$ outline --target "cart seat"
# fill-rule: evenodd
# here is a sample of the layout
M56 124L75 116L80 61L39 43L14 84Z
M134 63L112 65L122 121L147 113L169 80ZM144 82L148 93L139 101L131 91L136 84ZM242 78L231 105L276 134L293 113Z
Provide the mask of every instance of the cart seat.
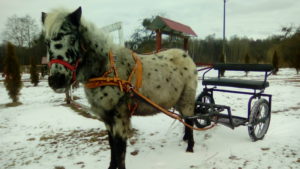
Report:
M218 86L235 87L239 88L256 89L260 90L264 89L269 86L269 82L265 81L249 80L234 79L220 78L207 78L209 79L204 79L202 82L203 85L211 85Z

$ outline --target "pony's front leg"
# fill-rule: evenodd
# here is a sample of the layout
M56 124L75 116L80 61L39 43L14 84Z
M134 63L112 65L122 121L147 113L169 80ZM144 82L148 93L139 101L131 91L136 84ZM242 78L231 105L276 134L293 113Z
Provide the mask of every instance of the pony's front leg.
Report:
M127 139L130 132L130 118L125 115L126 114L117 113L116 114L110 124L106 124L106 125L108 132L109 138L109 142L111 149L111 160L110 164L109 169L125 169L125 157L126 153Z
M109 132L109 142L111 149L111 160L110 165L108 169L125 169L125 162L126 148L127 138L122 138L121 136L117 135L113 136L111 132Z
M117 165L115 155L115 150L114 145L113 141L114 143L113 137L111 132L108 132L109 139L109 143L111 151L111 159L109 169L116 169L117 167Z

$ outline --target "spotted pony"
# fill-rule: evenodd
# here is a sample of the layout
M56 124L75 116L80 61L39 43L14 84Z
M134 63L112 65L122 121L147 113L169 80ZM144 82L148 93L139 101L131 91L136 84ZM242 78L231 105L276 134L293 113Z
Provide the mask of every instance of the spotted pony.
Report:
M92 78L100 77L111 68L109 61L108 54L111 50L116 58L115 63L120 79L128 79L131 72L134 67L135 63L130 50L120 46L113 44L107 33L98 29L92 24L86 21L81 16L82 12L81 7L73 12L63 9L56 9L48 13L42 13L43 30L48 48L49 63L50 72L48 81L51 88L56 92L64 92L75 80L85 84ZM151 55L143 55L137 54L141 61L143 68L143 73L142 85L139 92L165 109L175 108L181 113L183 117L194 115L194 110L195 98L197 83L197 74L196 67L192 59L185 51L178 49L171 49ZM85 88L85 93L94 115L104 122L109 136L109 143L111 150L111 158L109 169L125 169L125 159L127 139L131 133L131 113L127 104L135 103L139 103L134 115L146 116L144 115L153 115L159 112L153 107L141 100L131 96L131 93L122 92L118 86L103 86L95 88ZM186 151L193 152L194 141L193 132L190 128L185 127L185 133L183 138L188 144ZM193 121L186 119L186 123L193 126ZM133 76L132 83L136 80ZM107 76L113 76L112 73Z

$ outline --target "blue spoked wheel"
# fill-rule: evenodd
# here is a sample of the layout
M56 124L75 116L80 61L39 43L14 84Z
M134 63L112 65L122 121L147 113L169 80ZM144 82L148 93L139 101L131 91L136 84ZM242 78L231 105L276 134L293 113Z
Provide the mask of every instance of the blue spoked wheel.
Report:
M203 103L214 104L215 102L212 95L211 94L206 92L202 92L198 97L196 100L195 108L195 112L196 116L198 114L203 115L207 115L207 116L202 118L198 118L194 120L195 124L198 128L203 128L209 126L211 123L211 121L209 117L209 113L211 108L210 108L206 106L200 106L202 105L196 103L200 102Z
M253 141L262 140L267 132L268 130L271 118L271 114L269 104L267 100L264 99L260 99L256 101L252 107L251 110L249 121L248 131L249 135L252 140Z

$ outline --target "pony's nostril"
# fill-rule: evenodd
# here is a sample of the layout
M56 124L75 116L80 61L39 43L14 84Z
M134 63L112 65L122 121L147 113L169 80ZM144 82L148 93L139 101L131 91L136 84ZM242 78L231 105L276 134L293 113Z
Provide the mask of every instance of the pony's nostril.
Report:
M59 60L64 60L62 56L60 55L58 55L57 58Z
M49 76L48 81L50 87L54 89L65 88L67 83L66 78L64 74L55 74L51 76Z
M55 48L58 49L60 49L64 46L61 44L55 44Z

